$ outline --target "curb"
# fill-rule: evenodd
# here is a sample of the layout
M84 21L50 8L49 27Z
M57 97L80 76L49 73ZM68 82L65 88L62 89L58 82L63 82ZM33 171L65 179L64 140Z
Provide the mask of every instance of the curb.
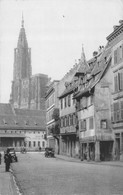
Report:
M67 158L65 158L60 156L56 156L57 159L61 159L62 160L71 162L75 162L83 164L90 164L97 165L108 166L119 167L123 167L123 164L121 161L122 164L113 164L109 162L109 163L98 162L94 162L90 161L89 162L87 161L83 161L79 160L81 161L74 159L69 158L71 159ZM115 163L114 160L113 162Z

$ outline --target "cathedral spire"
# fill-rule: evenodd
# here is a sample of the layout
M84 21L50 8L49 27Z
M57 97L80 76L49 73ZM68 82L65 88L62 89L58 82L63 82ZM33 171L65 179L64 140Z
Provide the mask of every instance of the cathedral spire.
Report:
M24 21L23 12L22 14L22 18L21 27L24 28Z
M81 61L83 64L86 60L86 57L85 56L83 44L82 45L82 50L81 57Z

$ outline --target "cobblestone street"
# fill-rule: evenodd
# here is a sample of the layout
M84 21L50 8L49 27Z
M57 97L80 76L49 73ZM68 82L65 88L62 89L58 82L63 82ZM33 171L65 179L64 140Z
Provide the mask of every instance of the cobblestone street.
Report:
M56 158L45 158L43 153L28 153L26 154L18 154L19 159L19 163L13 163L12 166L13 172L22 194L27 195L33 195L31 194L38 195L85 195L83 194L90 195L123 195L123 187L122 183L123 177L123 168L119 166L115 166L95 164L89 164L78 162L74 162L66 161Z

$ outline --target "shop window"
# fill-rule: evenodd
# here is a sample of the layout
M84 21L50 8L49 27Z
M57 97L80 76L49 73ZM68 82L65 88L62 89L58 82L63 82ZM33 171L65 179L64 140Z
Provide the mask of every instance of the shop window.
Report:
M101 120L101 128L103 129L107 129L107 120L105 119L103 120Z

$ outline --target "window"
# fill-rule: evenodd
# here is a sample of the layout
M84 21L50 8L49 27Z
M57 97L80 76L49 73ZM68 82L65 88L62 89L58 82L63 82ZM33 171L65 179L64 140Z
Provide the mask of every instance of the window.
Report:
M76 123L76 116L74 112L73 117L73 125L77 124Z
M45 142L43 140L42 145L43 149L45 146Z
M40 147L40 141L38 141L38 147Z
M61 118L61 129L63 126L63 118Z
M71 95L68 95L68 105L70 108L71 104Z
M35 141L33 141L33 145L35 148Z
M89 120L89 129L93 129L94 127L93 121L93 117L90 117Z
M31 147L31 141L29 141L29 147Z
M67 105L67 97L65 97L64 100L64 106L66 109Z
M101 128L103 129L107 129L107 120L105 119L103 120L101 120Z
M65 116L64 120L65 120L64 124L66 128L67 124L67 116Z
M114 52L114 65L117 64L117 48Z
M73 115L74 114L70 115L70 125L73 125Z
M114 91L117 92L123 90L123 71L119 71L121 72L116 73L114 77Z
M63 99L61 99L61 109L63 109Z
M86 119L82 120L80 122L80 131L86 131Z

